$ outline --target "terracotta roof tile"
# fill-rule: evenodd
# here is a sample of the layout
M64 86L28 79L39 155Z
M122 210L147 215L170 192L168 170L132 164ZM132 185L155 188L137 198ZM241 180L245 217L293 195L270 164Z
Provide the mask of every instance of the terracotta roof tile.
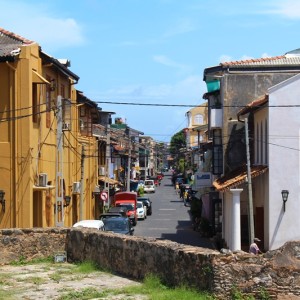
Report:
M20 46L29 45L34 43L34 42L15 34L2 28L0 28L0 58L12 58L20 53Z
M257 98L253 101L249 103L236 114L239 116L243 115L245 114L249 112L250 112L251 109L262 106L263 105L268 102L269 98L269 97L268 93Z
M265 58L253 59L246 60L234 61L220 63L220 66L225 67L238 67L243 66L243 67L247 66L249 67L268 66L272 66L279 65L277 66L286 65L291 65L300 64L300 56L298 55L281 55L283 56L278 56Z
M14 40L17 43L25 44L30 44L35 43L35 42L22 37L21 36L9 31L4 29L0 27L0 38L1 36L0 44L2 44L2 37L6 37L10 39L10 41Z
M243 166L230 172L224 176L214 181L213 184L217 191L219 191L223 192L232 188L235 188L246 181L247 173L247 169L246 165ZM254 165L256 166L251 166L251 178L254 178L264 173L268 170L268 166L258 165Z

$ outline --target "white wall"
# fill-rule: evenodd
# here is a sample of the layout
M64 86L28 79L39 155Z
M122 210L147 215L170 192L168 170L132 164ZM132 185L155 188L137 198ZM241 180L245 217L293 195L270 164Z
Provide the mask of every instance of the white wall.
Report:
M300 94L300 76L297 75L292 78L280 84L269 89L269 142L269 198L270 204L269 213L269 234L268 241L270 250L275 249L281 246L286 242L292 240L300 240L300 206L299 157L300 108L290 107L271 107L274 105L292 105L299 104ZM290 191L285 212L283 210L283 204L281 191L286 189Z

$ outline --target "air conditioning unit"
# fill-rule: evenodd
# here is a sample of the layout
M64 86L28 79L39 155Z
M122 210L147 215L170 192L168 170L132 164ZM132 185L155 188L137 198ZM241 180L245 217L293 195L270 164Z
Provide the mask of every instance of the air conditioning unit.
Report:
M38 186L42 187L46 187L47 186L48 178L47 173L40 173L38 177Z
M62 128L63 131L70 131L71 129L71 124L69 123L63 123Z
M81 189L81 187L80 182L73 182L73 186L72 193L75 194L79 194Z
M105 176L105 167L99 167L99 176Z

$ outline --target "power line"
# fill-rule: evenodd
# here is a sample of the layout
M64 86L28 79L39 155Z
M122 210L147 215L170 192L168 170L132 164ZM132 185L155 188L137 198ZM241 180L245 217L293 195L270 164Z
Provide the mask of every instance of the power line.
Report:
M195 104L197 105L191 104L169 104L151 103L147 103L127 102L123 102L105 101L95 101L95 103L104 104L124 105L144 106L148 106L165 107L198 107L202 105L200 104ZM256 108L263 107L267 107L272 108L270 107L277 108L291 108L300 107L299 103L294 105L258 105L254 107ZM245 108L249 106L247 105L221 105L221 109L222 107L233 108ZM210 106L213 107L215 106Z

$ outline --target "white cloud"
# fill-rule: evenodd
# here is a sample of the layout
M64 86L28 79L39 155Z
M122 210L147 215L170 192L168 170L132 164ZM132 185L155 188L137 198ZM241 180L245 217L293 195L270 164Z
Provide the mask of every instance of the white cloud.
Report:
M178 73L184 73L191 72L193 68L187 65L178 63L163 55L156 55L152 57L154 61L159 63L168 67L171 67L176 69L180 72Z
M220 63L230 62L235 61L248 60L261 58L265 58L272 57L272 56L266 53L264 53L260 56L262 57L255 57L247 55L243 55L239 58L233 58L232 56L226 55L221 55L219 59Z
M12 2L4 1L0 1L1 9L0 13L1 27L5 28L6 30L14 32L30 40L38 42L43 49L47 49L47 51L54 51L61 48L78 46L84 43L84 39L81 26L73 18L59 18L53 17L56 13L49 7L45 4L38 5L38 4L31 5L26 3L16 1Z
M296 19L300 18L300 2L297 0L278 0L280 1L275 1L272 5L274 8L264 11L264 13L278 15L283 17L292 19Z
M177 24L176 24L171 28L167 29L163 36L166 38L171 37L178 35L184 34L192 31L196 30L196 27L194 23L189 19L183 19L179 20Z
M219 59L220 63L228 62L233 61L233 58L230 56L223 54L225 55L221 55Z
M174 84L165 84L144 86L142 85L132 85L122 86L115 89L111 89L100 94L96 94L92 95L92 99L112 99L112 101L116 101L117 98L119 102L120 101L125 101L130 100L130 102L135 102L154 103L156 100L163 104L173 103L182 104L186 104L197 105L196 101L202 99L202 94L205 89L205 85L202 76L190 76Z

